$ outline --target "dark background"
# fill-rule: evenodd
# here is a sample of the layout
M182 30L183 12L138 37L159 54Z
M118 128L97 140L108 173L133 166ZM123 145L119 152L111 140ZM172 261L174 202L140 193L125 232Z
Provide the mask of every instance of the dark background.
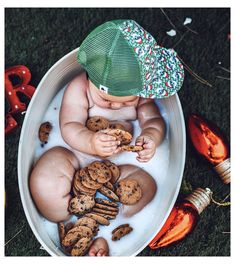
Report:
M32 76L31 84L36 87L49 68L58 60L72 50L78 47L89 32L97 26L105 21L122 18L135 20L155 37L158 43L168 48L174 48L182 59L199 75L211 83L212 87L206 86L195 79L187 71L183 87L178 94L181 101L185 119L193 112L201 114L218 125L225 134L228 140L230 139L230 73L222 68L230 69L230 9L218 8L167 8L162 10L158 8L145 8L77 9L25 9L5 9L5 66L8 67L20 64L26 65L31 70ZM48 256L47 252L40 249L40 245L28 225L22 206L19 194L17 175L17 155L19 138L24 115L15 116L20 126L5 138L5 187L7 200L5 218L5 256ZM193 233L181 242L163 249L154 251L147 247L138 255L143 256L230 256L230 207L219 207L212 204L203 213ZM210 187L215 193L215 198L221 200L229 194L230 190L229 186L225 186L206 161L202 160L192 146L188 137L184 177L179 197L187 194L197 187ZM173 37L168 36L165 32L173 29L172 22L177 30L177 35ZM185 26L182 25L186 17L192 17L192 23ZM6 102L6 112L10 108Z

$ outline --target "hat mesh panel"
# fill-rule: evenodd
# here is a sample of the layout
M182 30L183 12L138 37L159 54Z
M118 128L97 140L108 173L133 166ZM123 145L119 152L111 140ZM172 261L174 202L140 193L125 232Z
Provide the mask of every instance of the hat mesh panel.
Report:
M107 86L109 89L108 93L113 95L120 96L130 95L138 93L139 91L143 89L140 71L140 67L136 58L133 50L124 38L120 31L112 26L101 31L92 32L82 44L78 53L78 60L88 73L89 77L94 84L98 87L101 85ZM86 56L80 55L85 51ZM83 59L85 56L86 60Z

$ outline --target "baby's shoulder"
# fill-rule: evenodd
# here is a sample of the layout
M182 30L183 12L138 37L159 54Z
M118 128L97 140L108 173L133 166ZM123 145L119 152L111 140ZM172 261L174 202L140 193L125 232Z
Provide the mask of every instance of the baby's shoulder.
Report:
M79 88L79 90L81 90L86 91L88 87L88 81L86 75L86 73L84 72L80 74L73 79L68 86L68 88L74 89Z
M70 82L65 90L63 97L62 105L77 105L79 104L84 106L87 107L88 103L87 95L88 83L86 76L86 73L82 73L77 76Z

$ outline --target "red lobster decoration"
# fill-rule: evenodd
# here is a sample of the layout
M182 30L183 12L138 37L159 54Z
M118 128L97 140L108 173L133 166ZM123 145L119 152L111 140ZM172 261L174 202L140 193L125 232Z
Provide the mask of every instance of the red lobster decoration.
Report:
M10 108L8 112L5 117L5 134L9 134L11 131L17 127L17 123L13 116L14 114L21 113L26 110L26 104L21 101L18 96L19 92L23 94L30 99L31 99L35 91L35 87L28 85L31 79L31 75L30 71L26 66L22 65L17 65L6 69L5 74L5 96L10 106ZM10 77L16 77L19 79L19 83L13 85L12 81L11 81Z

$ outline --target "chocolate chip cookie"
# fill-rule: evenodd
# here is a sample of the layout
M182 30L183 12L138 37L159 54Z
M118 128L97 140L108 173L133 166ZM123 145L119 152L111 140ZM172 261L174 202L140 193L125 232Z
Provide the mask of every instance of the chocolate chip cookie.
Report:
M97 132L101 130L105 129L109 127L109 122L106 118L99 116L95 116L90 118L89 118L86 123L87 128L92 131L95 132Z
M125 145L121 146L122 151L137 152L143 150L143 147L142 146L128 145Z
M129 132L119 129L104 129L106 130L101 130L101 132L115 137L117 141L120 141L121 143L121 145L125 145L130 143L132 140L132 136Z
M96 189L87 188L87 187L82 184L82 176L81 176L79 171L77 171L74 177L74 182L73 186L74 188L73 190L75 195L78 195L79 192L83 194L94 195L95 195L96 191Z
M112 176L110 180L111 183L113 184L117 181L120 176L120 170L117 165L112 162L108 160L104 160L105 165L108 166L112 174Z
M118 208L117 207L113 207L108 205L105 205L100 203L96 203L94 207L108 211L118 212Z
M142 196L142 192L141 188L139 184L136 180L132 179L124 179L119 181L117 186L116 193L117 194L119 198L121 203L128 205L132 205L138 202Z
M39 140L43 143L47 143L48 141L49 135L52 129L52 126L50 122L45 122L41 124L39 130L38 134L39 138Z
M74 225L77 226L85 226L89 227L92 231L94 235L96 234L98 230L98 226L99 226L96 220L93 219L89 217L84 216L82 217L76 221Z
M87 213L86 216L91 218L97 221L99 224L104 225L109 225L110 223L106 218L98 214L94 213Z
M106 166L103 162L97 161L95 161L88 165L88 170L89 174L92 179L93 180L99 182L97 183L102 183L102 184L107 182L111 179L112 175L112 174L108 166Z
M83 237L79 239L73 247L70 254L72 255L70 256L84 256L92 243L92 239L89 237Z
M118 208L118 204L114 202L112 202L106 199L99 198L95 198L96 205L98 203L99 204L106 205L111 207Z
M125 130L125 128L122 124L118 123L112 123L110 124L109 124L108 128L111 129L118 129Z
M76 226L69 230L68 232L62 241L62 245L65 247L69 247L76 243L80 238L84 237L88 237L92 238L93 237L93 233L91 229L89 227L85 226Z
M96 190L100 188L101 186L102 188L102 183L100 183L96 181L95 181L91 178L88 170L87 167L84 168L80 170L81 181L82 185L83 185L88 188Z
M94 207L95 203L94 197L89 195L80 195L75 197L70 200L68 209L70 213L77 214L83 214L89 211Z
M128 225L130 224L124 224L122 225L121 225L116 228L112 231L112 240L115 241L119 240L124 236L130 233L133 229L133 228Z
M105 213L95 213L97 214L101 216L102 216L108 220L113 219L117 218L116 217L115 215L108 215L107 213L103 214Z
M116 211L110 211L105 209L101 209L99 208L93 207L92 212L106 214L114 216L115 216L119 213Z
M112 183L109 181L105 183L104 182L104 186L113 191L114 191L114 187Z
M72 222L68 222L65 227L66 233L74 227L74 223Z
M61 223L58 223L58 228L60 241L61 243L64 238L66 234L66 231L65 226L63 222L59 222Z
M111 190L104 186L103 186L97 190L104 195L112 200L119 202L117 201L119 201L119 197Z

